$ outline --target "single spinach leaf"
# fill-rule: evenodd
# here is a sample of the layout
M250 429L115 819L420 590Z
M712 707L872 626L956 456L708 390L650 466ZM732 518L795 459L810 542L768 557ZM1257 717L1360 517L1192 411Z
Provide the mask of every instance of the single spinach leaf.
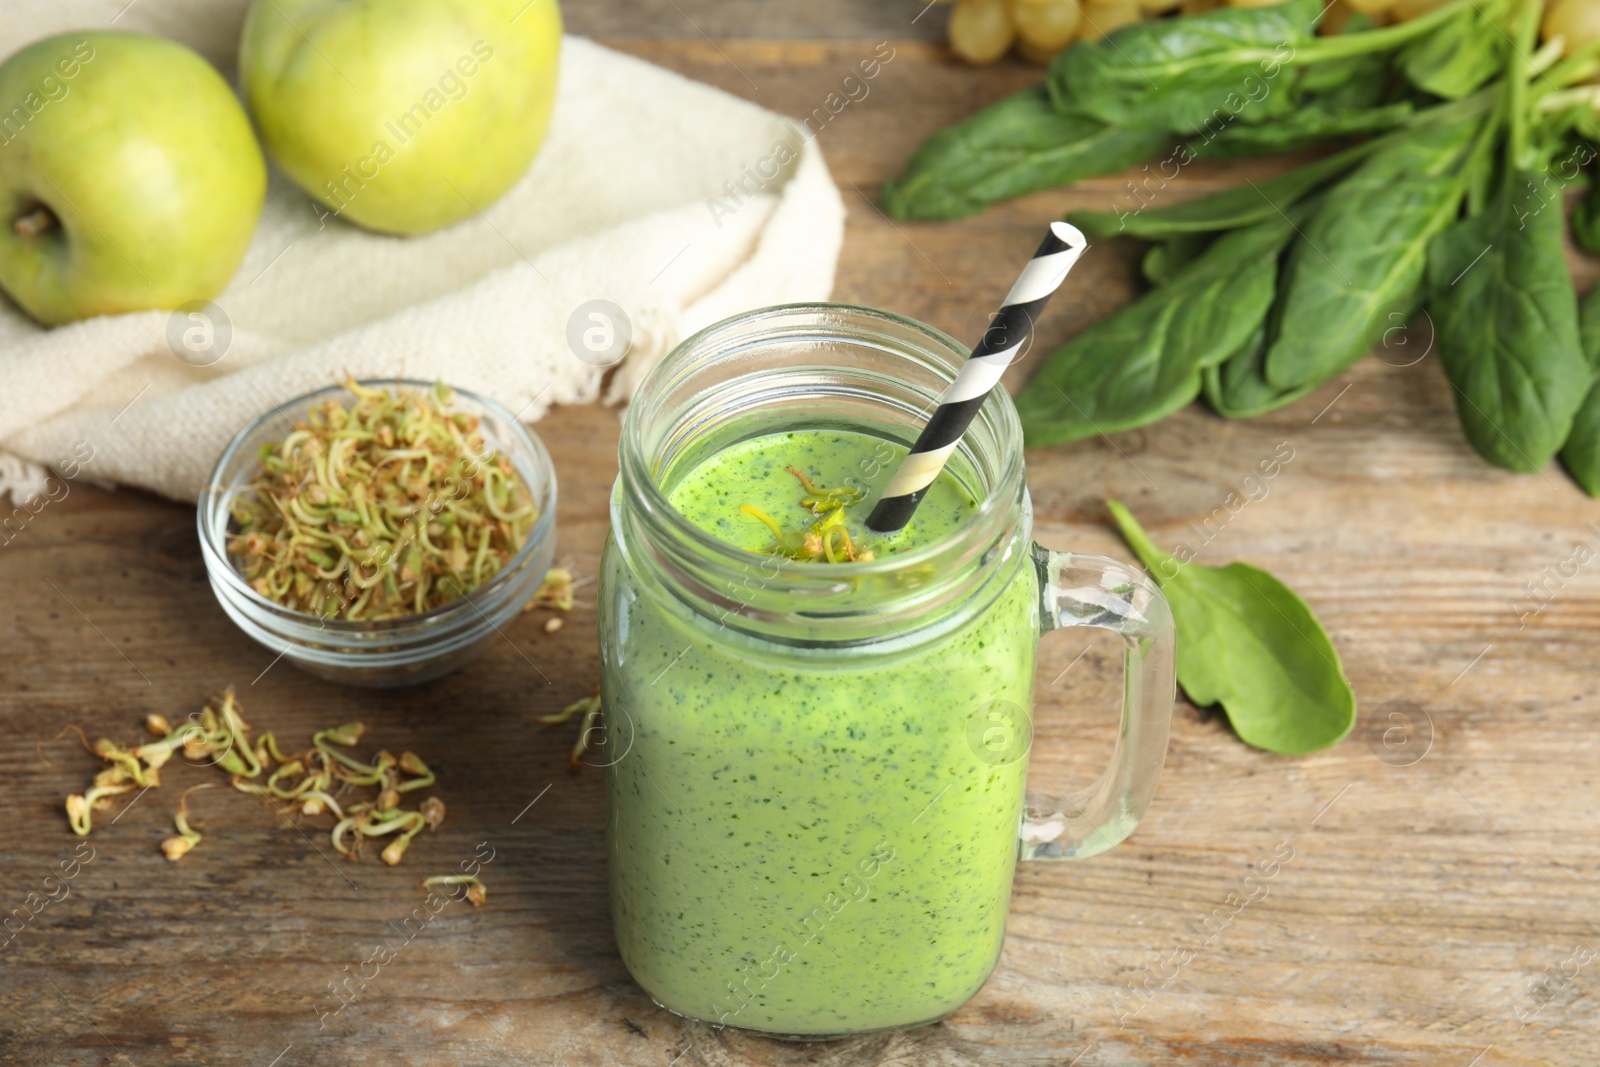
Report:
M901 177L885 184L881 198L884 211L893 218L948 219L975 214L996 201L1068 184L1086 177L1116 172L1167 150L1173 139L1159 131L1115 129L1088 117L1057 113L1042 84L1007 97L956 125L937 132L920 146Z
M1325 194L1320 207L1291 248L1281 284L1283 290L1265 363L1266 379L1285 392L1326 379L1362 357L1381 334L1392 311L1410 312L1418 300L1430 239L1455 220L1464 190L1460 168L1478 126L1477 120L1424 126L1410 130L1372 155Z
M1479 454L1496 466L1523 472L1539 471L1567 441L1574 417L1592 383L1594 374L1580 344L1577 305L1562 249L1560 208L1518 194L1532 187L1533 174L1518 171L1507 176L1483 213L1458 223L1435 237L1428 254L1429 311L1441 363L1455 388L1458 413L1465 434Z
M1590 496L1600 496L1600 284L1590 290L1579 308L1580 340L1584 352L1598 380L1591 387L1574 418L1573 427L1559 456L1572 476Z
M1398 56L1400 69L1411 84L1437 96L1449 99L1460 99L1475 91L1505 68L1511 42L1498 24L1505 17L1506 3L1489 0L1463 17L1451 20L1433 32L1407 44Z
M1387 131L1405 124L1415 113L1410 103L1402 102L1376 107L1350 109L1334 103L1313 99L1275 121L1257 125L1233 124L1208 141L1200 142L1193 138L1188 142L1190 150L1197 158L1216 159L1245 158L1296 151L1331 139Z
M1199 392L1201 370L1235 352L1259 326L1272 303L1277 257L1294 232L1288 218L1276 218L1224 235L1164 285L1091 325L1053 353L1015 400L1029 445L1058 443L1139 426L1156 420L1190 403Z
M1203 392L1207 402L1218 414L1231 419L1252 418L1291 403L1315 389L1321 382L1313 382L1287 391L1278 389L1266 380L1264 366L1268 335L1264 323L1243 347L1222 363L1205 369L1202 380Z
M1347 735L1356 721L1356 698L1332 642L1311 609L1296 593L1269 573L1238 561L1221 568L1185 563L1156 547L1125 506L1114 500L1107 503L1127 542L1149 571L1170 603L1177 631L1177 680L1193 703L1200 707L1221 703L1239 739L1254 747L1276 753L1298 755L1329 748Z
M1286 113L1294 104L1288 92L1274 91L1272 84L1295 59L1297 49L1311 43L1321 6L1317 0L1288 0L1272 6L1257 8L1222 8L1194 16L1135 23L1121 28L1096 43L1081 42L1064 51L1051 66L1050 80L1057 103L1112 125L1190 133L1217 121L1217 115L1237 114L1248 107L1261 119Z
M1141 262L1141 272L1152 285L1164 284L1183 268L1202 254L1212 241L1213 235L1209 233L1197 233L1180 235L1155 244L1148 249Z
M1163 240L1183 235L1239 228L1275 218L1320 186L1355 167L1390 141L1378 139L1348 149L1276 177L1162 208L1099 212L1072 212L1066 218L1094 240L1124 234L1149 240Z

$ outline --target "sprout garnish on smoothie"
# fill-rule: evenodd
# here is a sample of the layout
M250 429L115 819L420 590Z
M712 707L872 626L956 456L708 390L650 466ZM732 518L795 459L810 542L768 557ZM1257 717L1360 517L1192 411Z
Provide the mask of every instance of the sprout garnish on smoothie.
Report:
M937 542L965 521L978 506L966 481L955 472L943 471L929 487L918 513L904 530L888 534L873 531L865 523L871 506L889 477L890 467L907 453L904 445L859 431L829 428L789 430L765 434L731 444L673 480L667 493L670 505L694 525L742 551L783 560L816 564L878 561Z
M806 474L791 465L785 469L798 480L805 493L799 504L813 514L823 516L806 529L795 532L785 532L777 521L758 506L743 504L738 510L759 520L774 532L775 544L767 551L801 562L827 561L831 563L869 561L875 558L871 549L855 547L845 523L845 508L861 502L865 492L855 487L821 488Z

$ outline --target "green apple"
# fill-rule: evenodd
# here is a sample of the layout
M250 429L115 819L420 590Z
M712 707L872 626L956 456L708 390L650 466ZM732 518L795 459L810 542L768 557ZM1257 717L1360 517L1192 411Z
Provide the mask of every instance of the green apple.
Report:
M0 64L0 287L35 320L52 325L96 315L178 306L188 301L210 299L222 290L243 258L260 215L266 184L266 166L242 108L227 82L196 53L163 38L96 30L35 41Z
M556 0L255 0L247 13L240 49L240 75L246 101L269 154L296 183L340 216L374 231L401 234L424 233L471 215L499 198L523 175L544 140L554 103L562 22Z

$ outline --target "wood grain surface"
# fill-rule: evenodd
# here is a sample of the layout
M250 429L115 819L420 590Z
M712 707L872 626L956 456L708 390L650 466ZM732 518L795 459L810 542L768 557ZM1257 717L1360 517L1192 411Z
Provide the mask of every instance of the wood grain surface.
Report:
M1116 852L1086 862L1019 869L1003 959L978 997L941 1025L823 1044L789 1045L685 1021L658 1010L625 974L606 909L602 778L592 769L571 774L573 727L540 727L534 719L587 694L599 677L592 591L554 635L543 631L544 612L522 616L470 670L412 691L360 692L319 682L282 663L234 629L216 605L203 573L191 509L140 494L75 485L0 551L0 912L29 916L0 941L0 1065L1593 1065L1600 1044L1600 558L1562 580L1539 613L1521 617L1509 605L1583 544L1600 557L1600 510L1557 469L1516 477L1484 466L1464 443L1423 324L1302 401L1254 422L1226 422L1194 407L1148 429L1029 454L1031 485L1043 544L1129 558L1103 511L1109 496L1126 500L1168 547L1186 541L1205 563L1244 559L1274 571L1320 613L1342 655L1361 702L1361 723L1333 750L1305 758L1276 757L1244 747L1219 716L1183 705L1154 810ZM969 340L1035 243L1042 220L1122 195L1123 177L1001 206L979 219L936 225L890 223L873 203L920 138L1038 77L1020 64L978 71L950 63L937 38L945 13L906 0L832 0L814 5L619 0L568 6L572 28L785 113L807 113L879 39L897 50L868 97L823 132L821 143L850 210L836 298L903 311ZM401 865L347 864L312 825L300 832L250 797L224 789L195 795L195 818L206 839L181 863L161 855L177 793L216 773L174 766L164 785L102 817L64 898L39 904L46 877L76 855L61 798L82 788L98 763L75 740L48 741L66 724L132 742L148 712L176 718L236 685L248 719L299 742L312 730L358 718L374 746L414 750L434 763L450 818ZM1079 635L1046 639L1039 669L1035 782L1078 785L1099 773L1114 735L1120 662L1114 647ZM559 555L593 575L606 528L619 413L598 407L559 409L537 428L553 448L560 479ZM1039 353L1136 292L1131 245L1104 242L1085 260L1041 327ZM486 907L451 904L419 930L404 923L425 897L417 882L472 856L482 841ZM1160 195L1186 198L1281 165L1194 166ZM1260 460L1287 442L1294 456L1246 507L1216 512ZM1292 854L1265 883L1242 881L1254 864ZM394 958L381 968L361 967L381 945Z

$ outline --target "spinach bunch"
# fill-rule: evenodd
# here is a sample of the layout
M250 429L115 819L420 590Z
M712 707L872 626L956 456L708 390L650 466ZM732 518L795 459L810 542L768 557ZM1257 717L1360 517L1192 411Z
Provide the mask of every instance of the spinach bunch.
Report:
M1455 92L1480 84L1489 56L1504 64L1489 86L1417 111L1404 127L1273 179L1191 202L1138 212L1073 214L1072 219L1093 238L1121 232L1156 242L1146 256L1145 273L1156 288L1053 352L1017 400L1029 442L1047 444L1142 425L1181 407L1169 382L1139 375L1152 335L1167 328L1169 309L1199 293L1225 293L1230 309L1212 309L1179 341L1165 340L1165 352L1186 357L1183 387L1225 417L1252 417L1292 402L1350 366L1384 334L1426 308L1467 441L1490 463L1515 471L1538 471L1558 453L1585 491L1600 496L1600 296L1589 298L1582 321L1563 256L1559 186L1541 180L1558 152L1572 153L1583 115L1567 110L1561 86L1595 72L1595 57L1581 54L1551 68L1531 88L1528 64L1538 7L1529 2L1518 11L1516 44L1483 44L1470 56L1460 36L1455 57L1418 48L1407 57L1420 79ZM1281 244L1257 243L1244 256L1226 256L1275 220L1293 231ZM1109 350L1107 323L1121 325L1122 353ZM1480 25L1478 15L1450 27Z
M1567 87L1600 74L1600 43L1555 62L1560 45L1533 52L1540 5L1534 0L1453 0L1410 22L1377 30L1355 18L1339 36L1314 36L1322 0L1286 0L1267 8L1232 8L1127 26L1094 44L1079 43L1057 57L1046 81L934 136L885 190L885 210L899 217L953 219L1003 199L1159 157L1162 184L1194 158L1260 155L1365 135L1365 139L1278 177L1175 206L1130 199L1126 209L1069 216L1091 239L1125 235L1153 242L1142 263L1152 291L1090 327L1052 354L1016 399L1030 444L1064 442L1150 423L1201 397L1225 418L1254 417L1299 399L1362 357L1378 339L1426 309L1467 440L1488 462L1515 471L1538 470L1558 454L1587 492L1600 490L1600 308L1591 297L1581 321L1561 252L1560 187L1596 156L1600 119L1592 89ZM1600 253L1600 184L1573 214L1576 243Z

